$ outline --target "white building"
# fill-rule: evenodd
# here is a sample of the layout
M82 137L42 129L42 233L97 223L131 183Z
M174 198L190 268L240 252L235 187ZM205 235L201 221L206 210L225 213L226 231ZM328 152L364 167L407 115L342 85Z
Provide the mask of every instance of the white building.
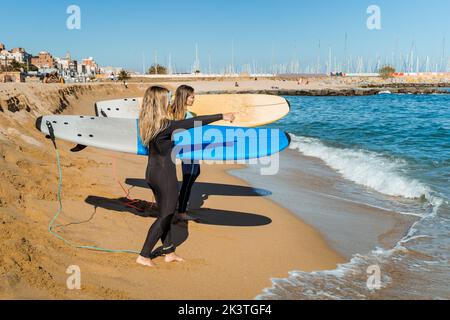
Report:
M99 73L99 69L98 66L93 57L88 57L90 58L83 59L81 65L78 66L78 72L79 74L83 74L89 76L94 76L98 74Z
M23 64L30 62L31 56L31 55L27 53L24 49L20 48L16 48L10 51L9 51L5 49L1 50L0 53L0 60L2 63L2 65L5 64L9 65L12 61L16 61Z
M6 50L2 50L1 52L0 50L0 65L5 67L10 65L10 63L14 60L15 60L11 52L10 52Z
M66 58L61 58L55 57L55 60L57 64L58 69L63 70L69 70L70 60L69 60Z
M13 48L10 53L14 60L15 60L20 63L25 64L30 62L32 55L26 52L25 49L21 48Z
M1 43L0 44L0 66L5 68L11 65L12 62L15 61L22 64L27 64L31 62L32 55L31 55L24 50L26 49L20 48L14 48L10 51L7 50L5 45Z
M122 67L117 67L107 66L109 67L104 67L100 68L101 73L105 74L109 78L117 77L118 76L120 72L124 70Z

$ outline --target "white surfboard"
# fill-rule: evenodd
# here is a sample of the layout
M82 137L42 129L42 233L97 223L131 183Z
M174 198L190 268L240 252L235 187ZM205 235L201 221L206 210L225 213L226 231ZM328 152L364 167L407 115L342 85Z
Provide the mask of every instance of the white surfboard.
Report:
M196 95L196 99L194 104L188 111L198 116L210 114L225 113L233 112L237 113L237 117L233 125L239 127L253 127L262 126L269 123L275 122L288 114L290 110L290 106L288 101L282 97L271 95L247 94L216 94L212 95ZM95 104L95 109L96 115L100 117L123 118L137 119L141 108L142 98L127 98L114 100L100 101ZM216 125L231 126L228 122L221 121Z

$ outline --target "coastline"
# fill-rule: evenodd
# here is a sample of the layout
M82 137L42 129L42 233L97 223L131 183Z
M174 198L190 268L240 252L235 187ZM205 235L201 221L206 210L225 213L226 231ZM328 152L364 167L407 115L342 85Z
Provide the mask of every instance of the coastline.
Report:
M193 190L194 205L203 206L199 213L208 224L190 224L190 238L178 251L188 262L184 264L166 264L160 259L156 259L157 269L147 269L136 264L133 255L101 253L71 248L47 233L47 225L58 209L56 196L57 172L53 147L33 128L36 114L57 112L93 115L93 101L114 97L139 94L139 88L127 91L104 87L84 88L84 91L69 91L65 86L43 87L34 85L35 88L20 88L18 111L4 111L0 116L2 126L1 139L6 141L1 147L2 178L6 183L0 191L2 196L1 215L1 241L0 298L22 299L253 299L265 288L270 286L272 277L286 277L290 270L299 268L305 271L332 269L346 260L331 248L317 231L274 202L263 197L243 181L227 174L227 170L239 168L235 165L202 166L202 175ZM69 153L72 144L60 141L59 146L63 170L63 212L58 220L57 233L78 244L99 246L107 248L139 250L153 218L142 217L116 204L116 199L124 196L124 192L114 180L112 171L116 167L119 181L142 178L147 158L92 149L77 154ZM73 264L79 266L82 273L82 290L68 290L66 269ZM151 200L151 192L145 188L130 185L132 198ZM93 205L91 199L102 200ZM64 108L59 104L63 100Z
M280 170L276 176L259 176L254 168L247 167L246 169L229 171L232 175L245 180L255 189L267 184L277 191L267 197L285 208L320 232L333 249L349 260L356 254L364 254L369 253L377 248L388 250L395 246L398 241L404 237L413 224L417 221L418 217L402 214L394 210L373 205L352 197L351 193L355 191L360 195L364 189L345 179L319 159L307 156L293 150L287 150L280 155Z
M4 3L1 24L6 32L0 39L0 301L143 301L184 318L211 318L216 313L246 315L276 314L279 301L294 306L312 301L361 301L450 300L450 45L446 12L450 12L450 1L415 2L408 6L394 2L299 2L254 4L249 1L157 2L28 2L25 9L10 1Z
M150 78L132 78L130 83L148 84L155 83L179 85L187 83L195 88L198 93L207 94L264 94L286 96L366 96L382 94L388 91L393 94L450 94L447 90L443 89L450 87L450 80L449 76L438 79L430 79L426 80L419 77L414 77L383 79L375 77L338 77L316 76L309 76L247 77L236 77L232 78L228 77L218 77L210 79L199 76L183 79L167 76L160 78L153 76Z
M53 113L94 115L93 103L98 100L140 96L149 84L130 84L129 90L118 84L62 85L12 84L0 85L0 139L3 143L0 147L3 184L0 188L1 238L0 298L41 299L253 299L273 284L272 278L288 278L288 273L295 270L306 272L335 269L338 264L346 263L355 254L364 254L378 247L389 249L402 237L416 219L391 210L375 207L345 198L341 192L350 185L317 159L304 156L287 149L281 156L280 176L255 179L251 167L223 165L214 167L203 165L201 177L193 190L193 212L210 221L205 224L190 224L190 238L178 251L189 262L182 265L166 265L158 259L158 270L141 269L130 255L101 253L73 249L48 234L46 228L57 209L56 193L57 175L53 146L34 129L35 116ZM152 218L141 217L117 204L115 200L125 195L114 179L114 166L120 182L126 182L133 198L151 201L151 192L138 183L146 164L145 158L93 149L74 154L67 151L74 146L65 142L58 142L63 164L63 213L58 223L67 226L57 230L60 234L78 243L113 248L139 250ZM68 265L79 265L83 273L82 291L68 290L65 286ZM198 82L194 85L199 93L222 88L224 93L231 84ZM89 197L102 200L94 206ZM168 277L178 285L167 286ZM301 163L300 167L294 163L295 159Z

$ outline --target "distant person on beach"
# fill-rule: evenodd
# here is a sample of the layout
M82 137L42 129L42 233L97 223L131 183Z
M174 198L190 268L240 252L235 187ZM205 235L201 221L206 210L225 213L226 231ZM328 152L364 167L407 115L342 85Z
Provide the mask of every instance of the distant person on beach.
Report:
M239 85L237 81L235 83L235 87L239 87Z
M149 151L148 163L146 173L146 181L153 192L155 196L159 216L150 228L141 252L136 261L139 264L150 267L155 266L152 260L155 256L154 248L160 239L163 245L156 255L164 255L165 262L181 262L185 260L176 255L176 236L173 225L177 221L175 214L178 198L178 184L175 161L171 158L174 145L172 138L174 131L181 129L191 129L198 121L205 125L222 120L233 122L235 118L234 113L210 115L175 121L169 114L169 91L163 87L152 86L145 92L139 117L139 131L143 144L148 147Z
M183 161L182 163L183 181L179 196L178 207L178 213L177 217L179 220L190 221L197 221L197 219L187 214L187 207L193 185L200 174L200 164L197 162L188 163ZM188 113L188 108L193 106L195 99L195 93L194 88L186 85L181 85L176 91L174 100L169 107L169 115L172 120L181 120L187 118L192 118L192 114Z

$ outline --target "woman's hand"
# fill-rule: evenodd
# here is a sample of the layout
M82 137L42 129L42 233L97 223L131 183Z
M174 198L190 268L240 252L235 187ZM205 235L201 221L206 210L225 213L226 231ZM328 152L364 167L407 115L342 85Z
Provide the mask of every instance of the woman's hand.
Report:
M228 122L232 123L234 122L236 117L235 118L235 113L225 113L227 114L223 114L223 120L226 121L230 121Z

